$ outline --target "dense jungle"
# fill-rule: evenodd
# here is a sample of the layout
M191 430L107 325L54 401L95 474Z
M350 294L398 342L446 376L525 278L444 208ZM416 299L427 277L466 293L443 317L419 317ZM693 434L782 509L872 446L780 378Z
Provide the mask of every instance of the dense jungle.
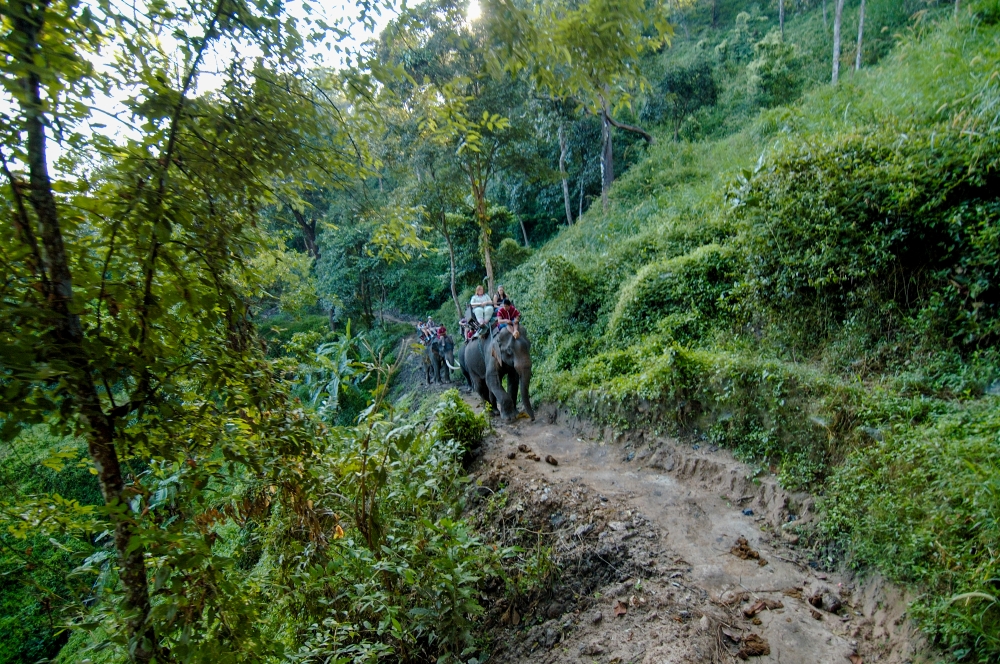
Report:
M0 664L304 662L769 662L826 661L809 644L836 643L845 662L999 662L1000 642L1000 1L971 0L426 0L411 5L369 0L341 5L303 0L0 0L0 268ZM693 470L682 478L701 500L690 523L660 492L683 454L737 478L721 489ZM713 585L685 528L724 528L739 580ZM477 329L477 287L491 300L501 286L518 311L517 327ZM826 632L778 644L794 607ZM542 480L567 476L558 510ZM885 633L864 623L881 608L895 617ZM758 566L783 586L748 589Z

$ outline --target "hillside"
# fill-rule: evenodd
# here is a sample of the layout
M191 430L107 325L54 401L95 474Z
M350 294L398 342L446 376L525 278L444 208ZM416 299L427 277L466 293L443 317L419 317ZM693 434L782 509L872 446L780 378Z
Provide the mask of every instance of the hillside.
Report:
M793 103L763 110L730 135L673 143L666 134L615 184L608 213L595 208L503 278L534 333L537 394L622 430L640 427L667 431L731 448L792 488L805 487L824 496L825 517L818 529L802 532L831 562L874 568L915 589L919 598L910 612L938 642L962 660L989 661L1000 651L995 544L998 538L997 398L998 250L997 71L1000 42L996 4L983 3L973 15L921 14L896 36L897 44L878 65L845 74L838 86L816 85ZM972 600L950 601L968 592Z

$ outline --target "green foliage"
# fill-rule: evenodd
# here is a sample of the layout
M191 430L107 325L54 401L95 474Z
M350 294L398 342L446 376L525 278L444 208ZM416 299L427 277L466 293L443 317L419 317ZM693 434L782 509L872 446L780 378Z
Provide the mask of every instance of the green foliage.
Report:
M795 45L786 43L782 38L779 31L772 30L760 41L753 45L754 59L747 65L748 83L748 93L753 100L762 107L768 107L787 102L798 97L802 82L799 63Z
M689 342L699 337L698 325L703 326L719 315L719 301L731 285L734 270L733 251L728 247L711 244L700 247L689 254L652 263L642 268L633 280L621 288L616 306L608 324L608 336L617 341L626 341L650 332L680 315L685 318L683 325L689 329L680 341Z
M511 238L504 238L500 243L495 254L495 258L498 274L501 275L510 270L515 268L524 262L531 256L532 252L531 247L523 247L515 240Z
M489 418L485 415L477 415L464 401L456 389L447 390L442 396L440 403L434 411L434 415L436 419L436 435L443 440L455 440L463 451L473 450L481 446L490 428Z
M913 428L901 422L885 433L883 439L850 455L829 482L826 500L827 517L821 525L825 534L853 551L856 563L876 565L897 581L914 584L923 591L911 612L934 638L962 661L991 662L1000 650L1000 607L995 600L1000 566L993 549L1000 536L1000 469L996 433L1000 428L1000 407L993 397L964 410L939 416L930 424Z

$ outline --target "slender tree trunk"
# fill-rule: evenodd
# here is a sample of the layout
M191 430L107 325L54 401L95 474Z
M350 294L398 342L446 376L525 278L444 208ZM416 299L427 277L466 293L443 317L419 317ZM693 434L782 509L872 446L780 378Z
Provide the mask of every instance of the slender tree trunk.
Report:
M488 214L486 207L485 190L485 186L480 186L475 178L472 178L472 186L475 203L475 212L480 229L480 241L487 277L489 293L494 293L494 274L492 262L490 242L491 244Z
M865 0L861 0L859 11L859 23L855 67L855 71L859 71L862 63L863 41L865 14Z
M518 216L519 223L521 228L524 240L524 247L530 247L529 239L523 219L524 217Z
M784 31L785 11L784 0L778 0L779 16L779 21L780 33L783 41L785 35Z
M459 318L462 318L462 308L458 296L456 284L456 274L454 249L449 230L448 230L446 213L441 210L441 224L442 232L445 238L449 253L450 269L450 286L452 297L458 313Z
M572 225L573 221L568 180L566 169L566 162L567 148L564 128L561 123L558 129L558 137L560 148L559 164L566 215L567 225Z
M611 126L609 115L606 109L602 109L601 116L602 135L601 158L601 193L602 209L606 212L608 209L608 194L614 179L614 173L613 150Z
M317 223L315 219L309 219L302 213L292 208L293 214L300 229L303 235L303 240L306 247L307 254L315 261L319 261L320 255L316 235Z
M577 219L581 218L583 213L584 193L584 170L585 169L581 168L581 172L579 176L579 183L578 206L578 212Z
M841 28L844 0L837 0L835 10L834 24L833 47L832 70L832 84L837 85L839 78L839 73L841 49Z
M824 26L824 30L828 28L827 4L826 0L822 0L822 11Z
M45 307L52 320L52 339L61 359L69 365L68 385L75 409L84 425L89 454L94 464L103 498L110 508L114 524L114 543L120 568L119 575L124 591L124 606L132 659L142 664L150 662L157 647L155 636L148 624L150 602L143 546L132 546L135 526L125 493L125 485L115 445L114 419L104 412L91 372L82 326L73 306L73 283L69 260L62 237L59 214L47 166L44 108L40 93L41 83L38 73L39 35L44 25L47 6L19 0L10 14L13 30L19 38L13 55L25 66L26 72L20 82L23 92L20 105L25 121L31 206L35 213L44 252L43 259L48 282Z

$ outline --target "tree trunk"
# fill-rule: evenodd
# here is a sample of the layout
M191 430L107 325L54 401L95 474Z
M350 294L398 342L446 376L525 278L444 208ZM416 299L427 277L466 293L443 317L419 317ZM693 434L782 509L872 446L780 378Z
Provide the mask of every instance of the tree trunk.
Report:
M560 148L559 167L561 178L565 209L567 225L572 225L573 221L570 198L569 188L566 169L566 160L567 148L563 124L560 124L558 131L558 136Z
M293 214L302 233L305 246L308 254L314 261L318 261L320 257L316 234L317 222L315 219L309 219L302 213L292 208Z
M784 27L785 11L784 0L778 0L779 16L779 22L780 32L782 40L784 40L785 33L784 32Z
M581 218L583 213L584 193L584 169L581 169L581 172L579 176L579 183L578 206L578 212L577 219Z
M491 253L490 240L491 232L489 226L489 221L486 206L486 197L485 185L479 186L475 178L472 178L472 188L475 204L475 212L478 223L480 227L480 239L481 249L487 274L488 289L491 294L494 292L494 276Z
M837 85L839 78L839 73L841 49L841 28L844 0L837 0L835 9L833 42L832 75L832 84Z
M717 26L717 0L712 0L711 13L711 24L713 28Z
M442 210L441 213L441 224L442 232L445 238L449 253L450 269L450 287L453 300L456 306L459 318L462 318L462 308L458 296L456 285L456 279L455 258L453 244L448 230L446 213Z
M824 27L824 31L828 26L827 7L826 0L822 0L822 11Z
M862 60L863 38L865 14L865 0L861 0L859 11L859 22L857 46L855 66L855 71L860 71Z
M608 194L614 179L613 149L610 117L606 109L602 109L601 114L602 137L601 158L601 195L602 207L605 212L608 210Z
M40 92L41 85L36 57L40 49L38 37L45 20L46 5L36 6L26 0L20 0L10 15L12 27L16 35L14 56L25 66L26 72L20 82L24 94L19 101L25 119L30 189L29 201L35 213L44 252L43 259L49 283L45 305L52 322L51 337L59 355L69 366L68 386L76 410L85 429L88 451L96 469L100 489L114 521L114 543L120 567L119 575L124 591L124 607L127 613L126 622L133 660L142 664L151 661L157 647L155 635L149 625L150 604L143 546L131 546L136 527L125 494L125 485L115 445L114 419L104 412L92 376L83 331L78 315L74 312L72 275L61 232L59 214L47 166L44 108Z
M526 248L530 246L529 240L525 225L522 217L518 215L518 220L521 228L524 240L524 245Z

